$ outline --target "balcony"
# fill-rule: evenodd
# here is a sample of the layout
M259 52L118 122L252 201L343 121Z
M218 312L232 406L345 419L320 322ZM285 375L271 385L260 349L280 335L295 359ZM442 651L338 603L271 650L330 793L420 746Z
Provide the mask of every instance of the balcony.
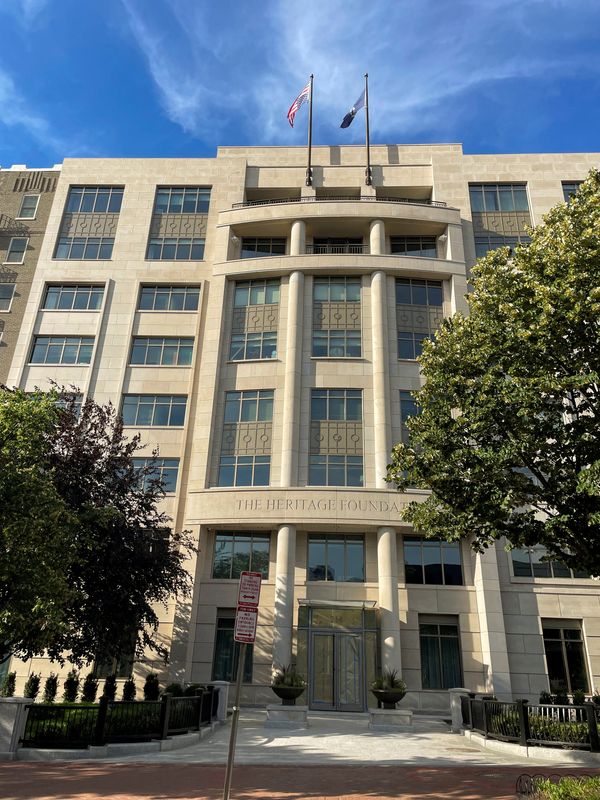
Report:
M369 246L360 242L316 242L305 246L305 254L309 255L338 254L370 254Z
M332 203L341 202L379 202L424 205L444 208L448 206L445 202L426 199L405 198L372 196L364 196L316 197L309 196L305 197L269 198L240 202L232 204L232 209L245 208L259 206L293 203L319 203L328 202Z

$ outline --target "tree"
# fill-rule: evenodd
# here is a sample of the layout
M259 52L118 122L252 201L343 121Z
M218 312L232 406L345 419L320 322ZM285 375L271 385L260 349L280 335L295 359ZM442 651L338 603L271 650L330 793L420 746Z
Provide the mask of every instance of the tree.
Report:
M532 242L512 253L507 247L488 253L473 270L472 291L468 296L469 317L458 314L443 321L434 341L425 348L420 362L425 383L415 396L420 413L409 420L410 442L395 446L387 477L403 490L412 485L432 492L423 502L409 502L402 516L421 532L451 540L472 536L475 549L481 550L503 536L515 547L543 545L552 557L600 576L600 173L594 170L569 203L557 205L531 233Z
M192 580L184 565L194 547L188 533L169 533L170 519L156 508L164 493L154 460L137 470L132 458L142 447L139 436L126 440L121 418L111 405L101 406L89 398L78 415L73 394L59 408L56 401L61 391L33 398L8 390L1 392L14 416L5 422L6 440L21 460L26 453L31 475L42 485L37 495L28 483L16 497L5 487L7 502L0 495L0 508L7 509L17 531L25 530L33 513L27 502L30 496L39 531L33 543L28 529L24 548L15 534L13 547L32 587L23 599L12 591L0 609L0 639L10 643L10 652L28 656L45 652L53 660L81 665L95 659L106 663L149 648L165 658L168 650L159 639L157 607L177 596L189 596ZM27 614L35 613L38 594L45 598L51 624L38 637L29 636ZM22 624L10 638L2 620L15 614L14 605L21 613ZM38 440L31 441L30 411L40 416ZM35 545L53 553L52 572L39 557ZM44 491L55 505L36 510L45 498ZM51 521L59 518L59 526Z

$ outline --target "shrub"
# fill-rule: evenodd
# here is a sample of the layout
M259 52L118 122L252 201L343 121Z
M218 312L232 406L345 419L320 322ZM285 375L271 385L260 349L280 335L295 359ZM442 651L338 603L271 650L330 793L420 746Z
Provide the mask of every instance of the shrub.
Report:
M131 677L125 681L123 685L122 696L122 701L134 701L136 696L136 687L134 679Z
M537 779L536 784L537 792L535 796L539 800L600 800L600 777L577 778L567 777L562 779L557 783L553 783L549 778Z
M113 674L106 677L104 685L103 690L102 696L106 698L110 701L114 701L116 696L117 686L117 680L116 675Z
M306 684L305 680L301 674L297 672L296 667L292 665L284 665L273 675L272 682L272 686L304 688Z
M592 701L596 706L600 706L600 691L594 687L594 691L592 695Z
M184 690L181 684L173 682L167 685L165 689L165 693L168 693L174 697L179 697L184 696Z
M586 700L586 693L582 690L574 690L572 696L572 701L574 705L583 705Z
M547 691L541 691L539 698L539 704L546 705L550 705L553 701L553 697L551 693Z
M16 672L8 672L5 677L0 688L0 696L5 697L13 697L15 692Z
M553 701L555 705L569 705L569 697L565 691L559 691L553 696Z
M77 696L79 690L80 680L79 673L75 670L70 670L64 682L63 689L63 702L72 703L76 702Z
M23 694L24 694L24 697L29 698L35 701L39 692L41 680L41 676L39 674L31 673L26 681Z
M86 675L83 683L81 697L81 703L95 703L98 689L98 680L91 672Z
M401 690L406 692L406 684L398 674L397 669L385 669L382 674L376 677L375 681L371 684L371 688L375 690Z
M160 688L158 676L156 673L149 673L146 677L143 689L144 697L145 701L154 701L158 700L160 692Z
M193 683L187 685L183 691L183 695L187 697L196 696L198 691L199 690L204 688L202 684Z
M58 688L58 677L55 673L51 673L46 679L44 686L44 691L43 698L45 703L53 703L56 697L57 692Z

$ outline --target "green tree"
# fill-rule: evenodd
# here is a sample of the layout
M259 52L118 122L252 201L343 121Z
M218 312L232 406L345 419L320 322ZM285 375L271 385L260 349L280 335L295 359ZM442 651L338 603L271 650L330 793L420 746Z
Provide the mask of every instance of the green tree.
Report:
M544 545L551 555L571 566L600 575L600 173L594 170L569 203L555 206L532 233L532 243L511 253L507 247L487 254L473 270L468 317L457 314L443 322L433 343L427 346L420 361L425 384L415 395L420 413L409 420L410 443L395 446L387 477L403 490L411 486L431 490L424 502L409 502L402 516L424 534L452 540L474 536L474 547L481 550L504 535L513 547Z

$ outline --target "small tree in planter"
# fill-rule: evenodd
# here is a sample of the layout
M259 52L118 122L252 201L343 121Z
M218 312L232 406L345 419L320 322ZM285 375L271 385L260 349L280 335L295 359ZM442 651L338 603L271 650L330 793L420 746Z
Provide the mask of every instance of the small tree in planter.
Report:
M154 701L158 700L160 693L160 688L158 676L156 673L149 673L146 677L143 689L144 695L144 699L147 701Z
M80 681L79 673L72 669L68 674L63 686L63 701L67 703L75 703L79 689Z
M91 671L85 677L82 688L81 701L83 703L95 703L98 689L98 680Z
M285 665L275 672L272 681L271 687L273 691L282 701L282 705L295 705L298 697L305 691L306 685L305 679L297 671L294 665Z
M44 690L43 699L45 703L53 703L56 697L57 692L58 688L58 677L55 673L51 673L46 679L44 686Z
M15 692L16 676L16 672L8 672L5 677L0 688L0 696L5 697L13 697Z
M378 676L371 686L371 690L378 701L382 703L384 709L395 709L397 703L405 696L407 687L405 683L398 674L397 669L385 669L382 674Z
M134 679L130 676L123 685L122 694L122 700L130 702L135 700L136 694L136 687Z
M25 684L23 693L25 698L29 698L35 701L39 692L40 687L41 677L39 674L31 673L28 678Z
M117 686L116 680L116 675L113 674L106 677L103 689L103 693L102 696L105 697L110 701L114 701L116 696Z

